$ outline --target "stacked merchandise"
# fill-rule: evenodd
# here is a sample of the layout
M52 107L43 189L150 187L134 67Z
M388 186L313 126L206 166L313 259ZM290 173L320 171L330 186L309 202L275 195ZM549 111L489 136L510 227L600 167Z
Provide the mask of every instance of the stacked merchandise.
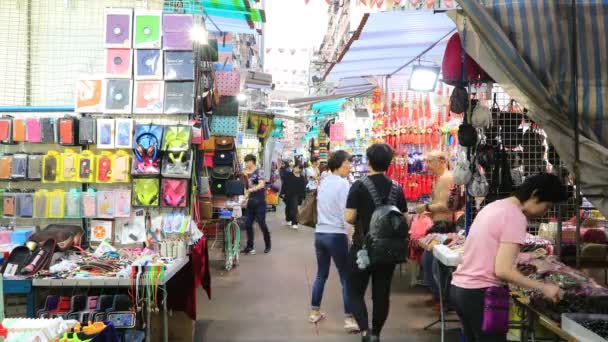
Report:
M41 319L8 318L3 320L0 326L0 337L8 341L52 341L56 340L67 341L113 340L119 340L114 323L108 322L105 323L100 321L95 323L91 322L82 325L74 320L62 318ZM129 341L132 338L138 338L134 335L129 335Z
M329 141L328 136L324 132L320 132L318 137L319 145L319 151L318 155L320 163L327 163L329 157L328 150Z

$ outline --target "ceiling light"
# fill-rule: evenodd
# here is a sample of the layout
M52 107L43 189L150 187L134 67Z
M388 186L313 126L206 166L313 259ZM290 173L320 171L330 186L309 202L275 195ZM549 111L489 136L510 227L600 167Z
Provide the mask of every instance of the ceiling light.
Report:
M191 30L190 32L190 36L192 40L193 41L204 45L208 44L208 35L207 31L204 26L198 25L194 25Z
M247 100L247 95L241 93L237 95L237 101L239 102L243 102Z
M438 80L440 71L440 67L434 66L427 66L415 65L413 69L409 83L409 90L425 92L429 92L434 91Z

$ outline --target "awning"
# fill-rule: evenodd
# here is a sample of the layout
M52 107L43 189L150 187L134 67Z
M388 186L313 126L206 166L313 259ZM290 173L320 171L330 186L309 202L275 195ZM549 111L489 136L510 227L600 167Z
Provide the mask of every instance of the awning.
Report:
M352 78L350 79L345 79L340 81L335 89L333 89L331 93L327 95L321 95L308 97L296 98L288 100L288 104L297 107L304 107L316 103L331 100L361 96L371 93L373 89L378 86L367 78Z
M331 66L325 76L325 80L337 80L354 77L394 74L397 70L401 74L410 72L409 68L399 69L404 65L424 53L423 60L440 62L443 56L447 39L456 28L454 22L444 13L435 14L431 11L421 10L414 10L410 11L397 11L366 14L363 18L357 30L341 55L338 61Z

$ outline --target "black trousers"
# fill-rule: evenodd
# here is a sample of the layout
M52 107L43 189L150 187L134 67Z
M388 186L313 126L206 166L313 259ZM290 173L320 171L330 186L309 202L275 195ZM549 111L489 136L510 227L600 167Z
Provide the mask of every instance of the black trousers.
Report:
M250 199L247 206L247 212L245 222L245 227L247 234L247 241L246 248L254 248L254 234L253 225L254 221L257 221L263 234L266 249L267 248L271 248L271 238L270 234L269 229L266 222L266 203L264 199Z
M450 295L451 303L454 307L461 322L466 342L506 342L506 334L489 334L482 331L483 314L485 294L485 288L479 289L465 289L452 285L450 289Z
M357 252L360 248L353 246L350 251L350 273L348 279L348 291L352 312L361 330L365 331L369 330L369 323L368 312L365 300L365 294L371 277L372 282L372 299L373 305L371 334L379 336L388 316L389 311L391 284L396 264L392 264L371 266L364 270L360 270L356 264Z
M285 214L286 220L287 222L291 222L293 224L297 224L297 218L298 210L299 198L296 196L292 197L285 197L284 202L285 200Z

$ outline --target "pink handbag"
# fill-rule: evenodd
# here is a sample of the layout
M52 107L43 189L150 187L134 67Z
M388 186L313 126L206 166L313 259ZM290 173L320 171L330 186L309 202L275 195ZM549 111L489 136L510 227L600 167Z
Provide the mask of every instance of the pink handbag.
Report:
M235 96L239 94L240 90L240 73L237 71L225 71L215 71L215 80L217 84L217 88L220 96Z

